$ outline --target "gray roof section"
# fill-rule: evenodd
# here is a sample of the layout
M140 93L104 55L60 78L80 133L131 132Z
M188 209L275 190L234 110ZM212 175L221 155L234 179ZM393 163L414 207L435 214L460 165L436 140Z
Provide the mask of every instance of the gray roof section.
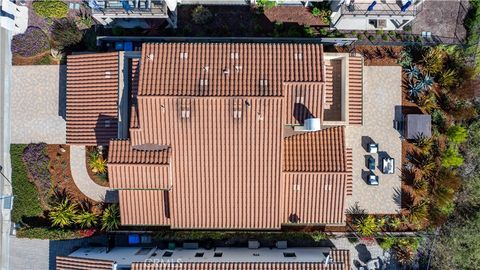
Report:
M405 116L405 122L406 126L405 130L405 134L404 134L407 139L413 139L417 137L418 136L422 135L426 137L431 137L431 115L419 114L410 114Z

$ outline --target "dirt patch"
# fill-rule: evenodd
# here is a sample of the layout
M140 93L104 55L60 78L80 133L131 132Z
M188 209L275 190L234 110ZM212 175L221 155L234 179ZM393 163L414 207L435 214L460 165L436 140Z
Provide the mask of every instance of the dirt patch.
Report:
M327 26L321 18L313 16L309 8L301 6L277 6L272 8L268 9L264 12L265 16L272 22L295 23L300 25L319 26Z
M104 178L103 179L100 175L93 172L88 163L90 159L91 154L97 150L98 149L94 146L87 146L85 151L86 155L86 163L85 165L90 178L97 184L102 186L109 187L109 185L108 178L106 178L106 174ZM103 151L101 155L105 158L107 155L107 151Z

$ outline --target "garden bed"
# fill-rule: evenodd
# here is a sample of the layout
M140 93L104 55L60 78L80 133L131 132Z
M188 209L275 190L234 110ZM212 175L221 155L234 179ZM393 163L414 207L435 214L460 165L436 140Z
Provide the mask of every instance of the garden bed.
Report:
M92 154L93 154L99 151L98 150L96 146L87 146L85 151L86 157L86 168L89 175L92 180L99 185L107 187L109 187L108 177L106 172L102 174L93 172L92 168L89 164L89 162L92 158ZM103 149L101 154L103 159L106 160L108 150L104 148Z
M49 50L31 57L25 57L15 54L13 55L12 62L13 65L58 65L62 62L57 59L54 59L51 55Z
M313 16L310 9L302 6L278 6L267 9L264 13L270 22L274 22L293 23L300 25L319 26L328 26L328 23L325 23L322 18Z

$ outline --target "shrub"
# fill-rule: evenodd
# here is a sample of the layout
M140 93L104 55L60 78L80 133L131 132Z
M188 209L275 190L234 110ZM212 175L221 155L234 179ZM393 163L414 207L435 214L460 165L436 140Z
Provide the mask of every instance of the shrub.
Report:
M83 35L82 31L79 30L76 24L73 20L69 19L60 19L62 20L57 20L53 23L52 28L52 38L54 43L57 48L62 49L74 45L78 44L82 39Z
M446 133L446 134L450 142L457 144L460 144L466 141L468 137L468 133L467 129L459 125L456 125L449 127Z
M305 25L303 29L304 31L304 35L307 37L311 37L315 36L315 33L313 28L309 26Z
M32 7L33 5L33 10L40 16L46 18L61 18L66 17L66 16L68 12L68 5L63 2L59 0L40 0L33 2Z
M111 204L104 210L102 218L102 230L111 231L119 228L120 222L120 215L119 206L116 204Z
M89 166L92 171L93 172L97 174L102 174L106 173L107 168L106 167L106 161L103 157L98 151L95 151L90 154Z
M463 157L459 154L458 149L458 147L454 145L450 145L447 149L442 156L442 166L446 168L457 167L462 165L464 161Z
M25 57L30 57L46 51L50 48L48 38L46 34L39 28L33 27L29 27L24 34L15 35L12 40L12 53Z
M388 36L385 34L382 35L382 40L387 41L388 40Z
M328 35L328 30L324 28L321 28L319 31L320 36L323 36L321 37L326 36Z
M378 35L383 35L384 33L384 31L382 30L377 30L374 32Z
M22 158L26 166L30 178L37 187L40 193L43 198L44 202L47 202L48 194L51 190L51 175L48 167L50 161L47 155L47 145L44 143L40 143L38 144L30 144L26 146L22 156Z
M276 6L276 1L270 0L257 0L256 3L257 5L260 9L262 11L272 8Z
M51 65L52 63L52 59L50 55L51 54L46 54L48 55L45 55L33 64L38 65Z
M15 197L15 201L13 205L12 216L12 221L17 223L29 218L36 217L42 215L42 210L38 196L38 193L33 183L29 181L27 170L25 165L22 159L22 155L26 145L12 145L10 151L11 155L12 173L12 184L13 194Z
M403 30L409 32L413 29L412 28L411 25L407 25L403 27Z
M364 35L362 34L357 34L357 39L359 40L363 40L364 39Z
M370 215L360 219L356 222L357 232L361 235L367 237L375 235L380 229L376 222L375 217Z
M192 12L192 20L195 24L199 24L200 25L208 23L213 17L213 16L209 9L201 5L200 5L196 7L195 8Z
M318 17L320 16L321 12L321 11L318 7L314 7L311 12L313 16Z
M18 230L17 229L16 236L18 238L40 239L59 240L77 239L82 237L78 231L74 230L66 229L62 229L47 227L25 227Z
M374 42L376 38L372 35L368 36L368 39L373 42L373 40Z
M75 223L79 225L80 227L84 229L93 227L94 226L97 224L97 218L98 218L96 214L88 211L82 210L81 212L74 217Z
M73 203L70 202L68 198L67 198L52 208L52 209L49 213L49 218L52 223L53 226L57 226L61 228L67 227L73 224L74 224L74 219L77 213L77 204Z
M394 245L396 241L395 238L391 237L387 237L379 239L379 245L383 250L387 251L391 249Z

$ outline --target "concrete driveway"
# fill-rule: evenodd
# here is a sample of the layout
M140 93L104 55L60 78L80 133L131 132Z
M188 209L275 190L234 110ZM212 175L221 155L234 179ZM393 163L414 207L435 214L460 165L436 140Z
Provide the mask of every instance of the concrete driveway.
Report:
M20 143L43 142L50 144L64 144L66 141L66 123L65 119L66 67L57 65L36 65L34 66L13 66L12 90L11 99L11 139L12 143Z

